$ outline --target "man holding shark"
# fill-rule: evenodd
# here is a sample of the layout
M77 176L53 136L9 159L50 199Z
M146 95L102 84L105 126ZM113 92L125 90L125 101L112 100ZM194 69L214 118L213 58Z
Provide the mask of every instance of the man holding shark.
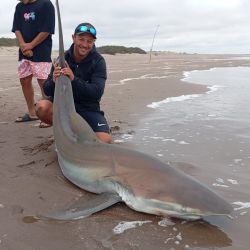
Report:
M214 192L191 177L158 159L140 152L114 144L103 143L97 139L96 135L85 119L80 116L75 107L77 103L74 98L74 82L76 78L69 68L71 61L65 59L61 20L58 0L56 0L56 4L58 16L59 40L59 55L58 64L61 68L56 67L52 76L56 82L54 94L53 115L53 130L58 161L63 174L66 178L77 186L87 191L98 194L88 202L78 202L67 209L45 214L40 216L54 219L65 220L71 220L83 218L102 210L116 203L121 201L125 202L128 206L137 211L164 216L170 216L192 220L211 215L222 215L229 214L232 210L232 206ZM80 41L74 40L77 33L81 31L86 35L86 29L92 35L83 38L86 39L95 39L96 34L89 24L80 24L76 29L73 39L76 49L72 48L74 55L81 55L85 54L87 46L82 46ZM100 78L100 67L99 71L95 71L95 77L89 78L95 82L98 75ZM88 56L82 61L87 60L91 52L89 52ZM96 65L99 61L94 61Z
M108 124L104 116L104 112L100 110L100 101L104 92L106 77L107 79L106 64L104 58L97 52L95 47L96 33L95 27L89 23L82 23L77 26L73 35L72 34L73 43L70 48L65 54L65 63L66 67L62 68L57 64L54 65L49 76L44 85L44 92L50 98L47 100L41 100L36 105L36 111L37 115L41 121L52 125L53 101L56 79L61 75L68 76L72 85L75 108L78 114L85 119L101 141L107 143L111 143L112 141Z

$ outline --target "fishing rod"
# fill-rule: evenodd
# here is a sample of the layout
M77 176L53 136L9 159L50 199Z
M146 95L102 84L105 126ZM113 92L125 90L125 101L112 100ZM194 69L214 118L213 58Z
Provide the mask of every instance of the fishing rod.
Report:
M149 64L151 61L151 56L153 48L155 37L160 25L157 25L153 38L152 43L150 50L150 55Z

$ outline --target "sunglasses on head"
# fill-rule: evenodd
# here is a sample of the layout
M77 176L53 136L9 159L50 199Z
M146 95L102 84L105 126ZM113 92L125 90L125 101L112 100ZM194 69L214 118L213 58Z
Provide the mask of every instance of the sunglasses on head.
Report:
M90 27L85 25L82 25L78 28L78 32L88 32L94 36L96 36L96 29L94 27Z

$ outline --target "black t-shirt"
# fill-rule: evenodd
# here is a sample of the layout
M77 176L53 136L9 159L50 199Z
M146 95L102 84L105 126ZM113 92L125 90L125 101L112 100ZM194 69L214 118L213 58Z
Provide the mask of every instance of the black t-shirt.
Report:
M50 0L37 0L31 3L25 4L21 3L21 2L17 4L14 16L12 32L20 31L22 35L25 42L28 43L32 41L40 32L49 32L50 34L43 42L36 46L33 50L33 57L25 57L19 49L19 60L26 59L36 62L51 62L51 58L52 42L51 34L54 34L55 24L55 12L54 7Z

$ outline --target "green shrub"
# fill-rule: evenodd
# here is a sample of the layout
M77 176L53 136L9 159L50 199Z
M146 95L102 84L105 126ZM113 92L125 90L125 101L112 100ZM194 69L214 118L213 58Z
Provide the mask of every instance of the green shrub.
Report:
M107 54L114 55L118 53L121 54L130 54L134 53L141 54L145 54L147 53L143 50L137 47L132 47L118 46L109 45L105 46L102 46L97 48L98 52L102 54Z
M4 46L8 47L13 46L18 46L18 42L16 38L6 38L2 37L1 39L0 37L0 46Z

